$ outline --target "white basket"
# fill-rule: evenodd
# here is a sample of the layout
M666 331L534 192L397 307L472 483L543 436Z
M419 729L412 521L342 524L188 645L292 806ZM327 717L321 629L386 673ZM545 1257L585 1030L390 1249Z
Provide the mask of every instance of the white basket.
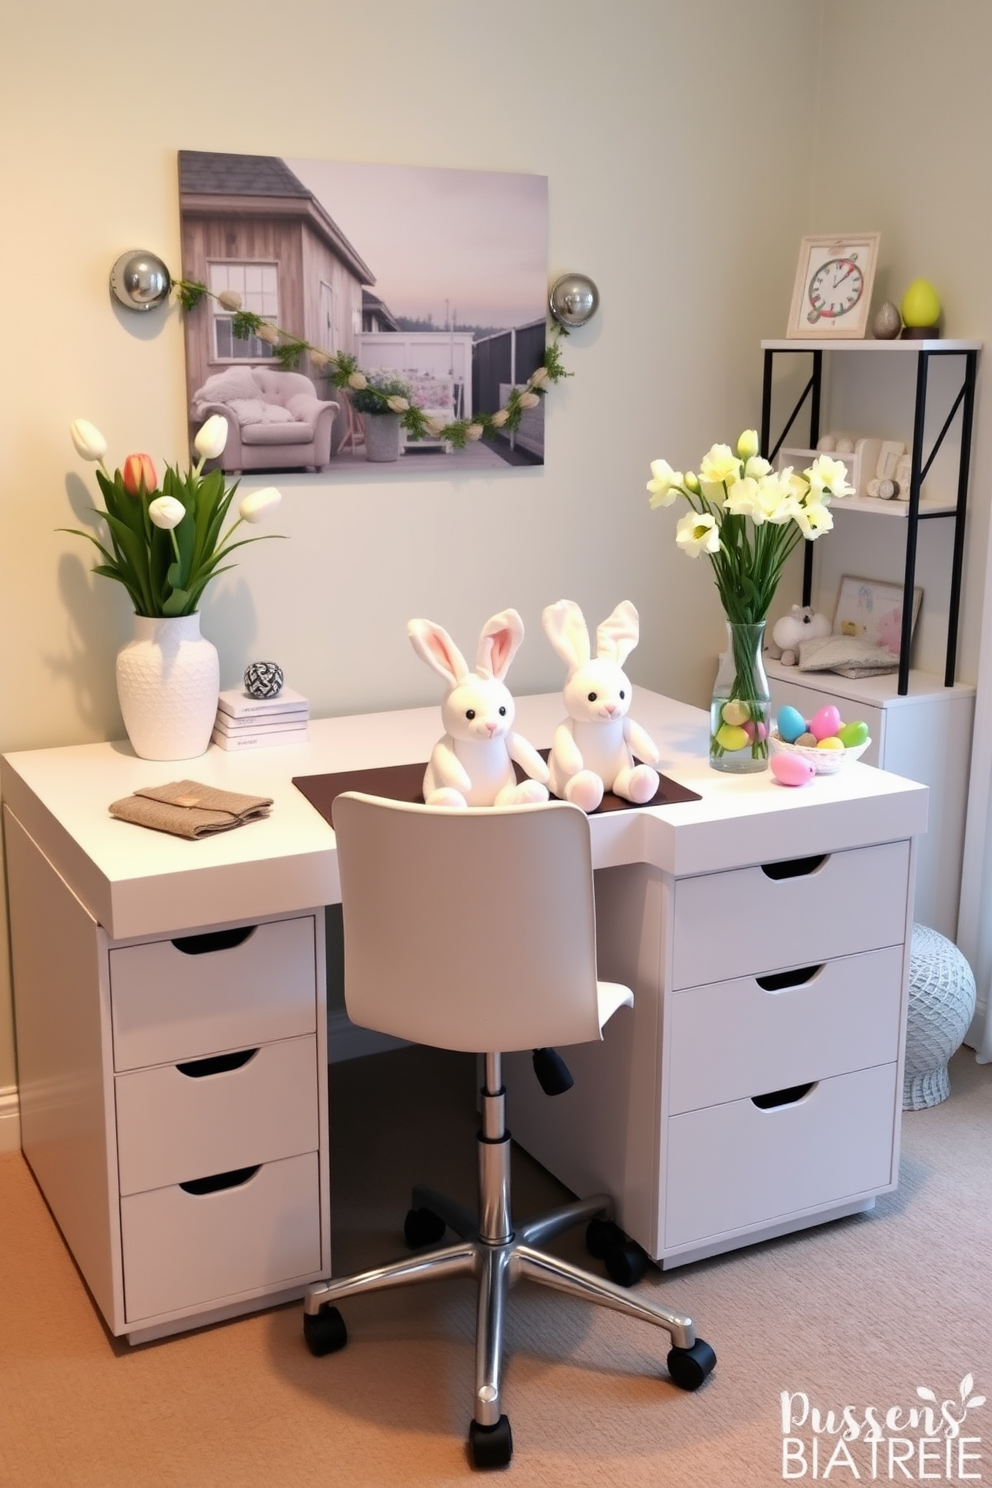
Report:
M846 764L861 757L871 744L870 737L857 746L840 749L824 749L785 742L774 729L768 737L772 754L790 754L798 756L807 761L813 768L816 774L826 775L835 774Z

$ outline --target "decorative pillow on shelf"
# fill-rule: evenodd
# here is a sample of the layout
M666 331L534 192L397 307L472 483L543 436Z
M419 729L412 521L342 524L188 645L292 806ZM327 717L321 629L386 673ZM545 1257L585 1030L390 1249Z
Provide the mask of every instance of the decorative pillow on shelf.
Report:
M898 670L898 658L886 649L859 638L836 635L808 639L800 643L798 667L799 671L833 671L850 679L884 674Z

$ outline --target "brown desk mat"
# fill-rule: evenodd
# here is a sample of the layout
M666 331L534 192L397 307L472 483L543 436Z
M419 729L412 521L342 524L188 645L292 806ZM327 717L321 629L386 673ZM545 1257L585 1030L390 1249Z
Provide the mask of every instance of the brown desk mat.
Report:
M347 791L357 791L405 802L423 804L422 786L426 762L411 764L306 776L293 777L293 783L330 824L334 798ZM650 802L643 803L650 806L665 805L700 800L699 794L662 775L658 790ZM596 814L620 810L636 810L641 808L607 791ZM546 758L549 751L540 751Z

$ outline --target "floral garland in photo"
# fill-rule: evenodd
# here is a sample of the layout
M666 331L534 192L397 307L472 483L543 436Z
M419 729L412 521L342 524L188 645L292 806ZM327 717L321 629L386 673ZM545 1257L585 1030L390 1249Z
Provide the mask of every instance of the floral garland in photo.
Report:
M380 388L359 368L356 357L344 352L333 354L315 347L243 307L239 295L229 289L216 294L200 281L174 280L170 284L185 312L195 309L206 296L214 299L232 315L232 334L237 341L257 337L272 347L274 357L285 371L294 369L305 354L336 388L362 393L366 407L371 399L382 413L397 413L409 439L442 438L457 449L503 429L510 431L517 429L524 412L537 406L549 386L569 375L562 363L558 337L569 333L563 326L555 325L541 364L530 376L523 387L512 389L506 405L493 413L482 413L448 423L427 415L402 394L394 390L394 382Z

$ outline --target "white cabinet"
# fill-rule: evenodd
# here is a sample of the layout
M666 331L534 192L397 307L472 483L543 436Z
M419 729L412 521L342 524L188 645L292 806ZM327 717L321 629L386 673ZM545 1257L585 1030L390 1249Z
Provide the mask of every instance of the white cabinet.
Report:
M614 1194L619 1225L664 1267L669 1268L870 1207L896 1184L914 855L912 840L901 840L680 878L640 865L602 870L596 880L600 975L634 987L635 1005L611 1019L602 1042L561 1050L576 1082L567 1094L549 1100L538 1088L526 1055L509 1055L504 1063L513 1137L575 1192Z
M111 1332L139 1342L296 1297L330 1269L327 1140L327 1065L322 910L206 929L171 939L112 940L96 922L8 807L4 814L10 890L22 1147Z
M825 704L837 705L845 721L865 720L872 742L863 761L929 786L928 832L918 842L914 917L953 940L956 936L975 696L975 688L961 683L945 688L940 677L916 671L909 673L907 693L899 695L896 674L853 680L835 674L802 672L765 658L774 713L784 704L791 704L808 720Z

